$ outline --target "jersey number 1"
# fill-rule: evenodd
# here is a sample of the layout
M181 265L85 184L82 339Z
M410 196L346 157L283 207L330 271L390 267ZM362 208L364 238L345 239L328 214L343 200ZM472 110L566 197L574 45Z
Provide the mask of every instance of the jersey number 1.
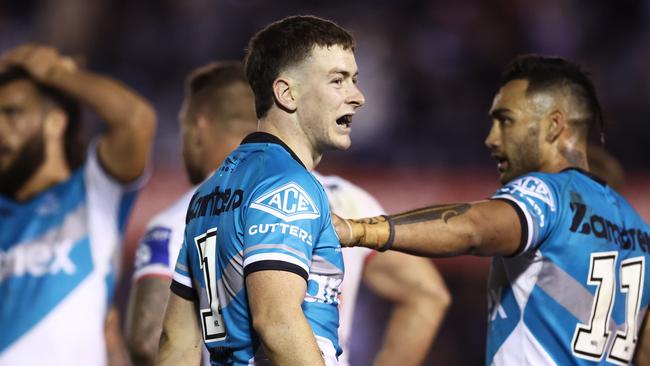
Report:
M209 342L220 341L226 339L226 331L221 313L221 309L219 304L217 288L218 284L216 277L216 249L217 229L214 228L207 231L206 233L196 237L195 241L201 260L200 266L203 271L208 300L210 306L206 309L200 309L202 324L204 341Z
M592 253L591 258L588 284L597 287L589 324L577 324L572 341L574 353L578 357L598 362L602 359L609 335L609 325L614 302L616 287L616 266L617 252L601 252L599 253ZM622 331L617 331L609 349L607 360L612 363L626 365L631 362L637 342L637 322L644 282L644 257L635 257L620 262L620 291L626 295L626 311L625 326Z

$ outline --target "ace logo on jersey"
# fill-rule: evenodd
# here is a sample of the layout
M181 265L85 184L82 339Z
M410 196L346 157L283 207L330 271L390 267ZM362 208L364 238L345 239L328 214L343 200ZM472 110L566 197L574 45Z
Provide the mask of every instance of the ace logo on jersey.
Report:
M255 200L250 206L251 207L273 215L287 222L304 219L317 219L320 215L318 209L309 195L304 190L304 189L294 182L289 183L265 193Z
M551 211L555 211L556 207L554 198L550 188L545 182L538 178L533 176L526 176L510 183L505 187L500 190L509 193L513 193L518 192L521 197L529 196L537 199L549 206Z

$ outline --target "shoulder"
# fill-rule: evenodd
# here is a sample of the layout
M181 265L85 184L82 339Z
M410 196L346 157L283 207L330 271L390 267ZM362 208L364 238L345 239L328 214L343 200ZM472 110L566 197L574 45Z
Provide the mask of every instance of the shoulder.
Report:
M141 175L132 181L124 183L119 181L107 170L100 160L98 150L99 139L94 139L91 143L87 150L86 158L79 170L83 171L83 179L87 187L104 193L104 195L108 195L112 192L119 194L133 192L137 191L142 188L149 178L151 173L149 166L146 166Z
M341 194L348 196L355 199L375 201L374 197L369 193L360 187L349 181L335 175L325 176L314 174L314 175L321 183L326 192L326 193Z
M169 227L175 227L179 225L184 225L184 219L191 199L195 191L194 187L181 196L179 199L165 209L154 216L149 222L147 226L150 227L160 226Z
M544 203L554 210L557 205L557 201L558 193L567 182L568 177L560 174L552 174L533 172L519 177L507 183L497 191L497 195L511 195L522 199L531 198Z
M635 224L643 227L646 231L650 232L650 226L646 220L642 216L623 195L612 189L611 191L616 200L618 206L621 207L625 214L631 222L636 222Z
M328 176L324 176L314 172L314 176L320 181L335 212L348 218L357 218L385 214L384 210L378 201L369 193L360 187L347 180L335 175Z

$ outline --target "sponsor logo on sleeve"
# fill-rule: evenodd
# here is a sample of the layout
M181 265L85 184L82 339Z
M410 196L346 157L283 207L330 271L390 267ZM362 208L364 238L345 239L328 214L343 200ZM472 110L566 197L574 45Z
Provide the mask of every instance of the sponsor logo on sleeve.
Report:
M556 211L556 206L555 201L551 191L547 184L539 178L531 176L527 176L516 180L510 183L499 191L505 193L516 194L523 198L534 198L548 205L551 211Z
M321 216L314 202L304 189L293 181L278 188L272 190L263 194L258 198L254 200L250 207L270 214L287 222L305 219L315 219Z
M146 265L156 263L167 265L169 264L169 242L171 238L171 229L163 227L153 227L145 234L135 254L135 267L139 269Z

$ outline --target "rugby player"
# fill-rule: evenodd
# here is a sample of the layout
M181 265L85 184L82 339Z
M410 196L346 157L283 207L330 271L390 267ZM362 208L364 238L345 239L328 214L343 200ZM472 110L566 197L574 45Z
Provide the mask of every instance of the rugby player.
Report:
M309 172L319 162L324 150L349 148L352 118L357 108L364 104L364 97L356 85L358 72L354 56L354 42L351 35L333 22L310 16L294 16L271 24L251 38L246 57L246 74L255 96L256 114L259 120L259 131L248 136L207 181L201 184L191 199L186 217L184 241L176 265L164 322L157 364L199 363L201 334L213 364L335 365L341 350L338 339L339 288L343 278L343 261L339 243L331 223L327 197L320 184Z
M391 365L398 360L405 365L419 364L425 356L451 300L441 277L427 260L398 253L379 254L365 248L351 248L343 251L346 273L342 286L344 300L340 307L340 342L344 351L339 361L339 365L347 365L349 356L347 349L356 297L361 278L378 294L395 304L383 345L376 359L378 365ZM186 82L185 100L180 115L184 162L188 178L194 184L198 184L214 171L247 134L255 130L257 124L253 96L240 63L229 62L212 64L192 72ZM195 187L169 208L152 219L138 247L127 321L127 339L134 363L146 365L153 364L158 348L165 307L169 294L168 289L182 241L186 212ZM338 177L326 177L313 173L325 189L334 211L346 217L362 217L384 213L378 202L365 191Z
M588 172L587 137L594 124L602 123L600 106L591 80L575 63L559 58L525 54L514 59L506 69L489 113L493 123L485 142L497 162L502 186L490 200L434 206L395 215L359 220L334 220L343 245L363 246L381 250L392 249L421 255L443 257L467 254L493 257L489 282L489 307L486 364L505 365L546 365L631 364L637 348L647 351L649 344L638 345L639 329L650 301L650 279L646 265L650 248L650 228L624 198L604 182Z
M127 218L143 176L155 130L155 112L148 102L120 82L85 70L53 48L35 45L24 45L0 55L0 330L0 365L102 365L107 363L104 336L104 325L113 290L121 240ZM105 124L105 131L94 139L86 155L81 140L80 103L92 109Z
M242 64L238 62L221 62L209 64L195 70L187 77L185 85L185 97L179 118L181 126L183 159L188 179L192 184L197 185L218 168L230 152L236 148L246 135L256 130L257 122L254 105L254 97L246 78ZM153 365L157 354L165 309L170 293L169 289L176 260L182 244L187 209L196 187L193 187L167 209L154 217L149 223L136 251L135 266L127 316L126 339L132 359L136 365ZM203 356L203 363L209 366L209 357Z

